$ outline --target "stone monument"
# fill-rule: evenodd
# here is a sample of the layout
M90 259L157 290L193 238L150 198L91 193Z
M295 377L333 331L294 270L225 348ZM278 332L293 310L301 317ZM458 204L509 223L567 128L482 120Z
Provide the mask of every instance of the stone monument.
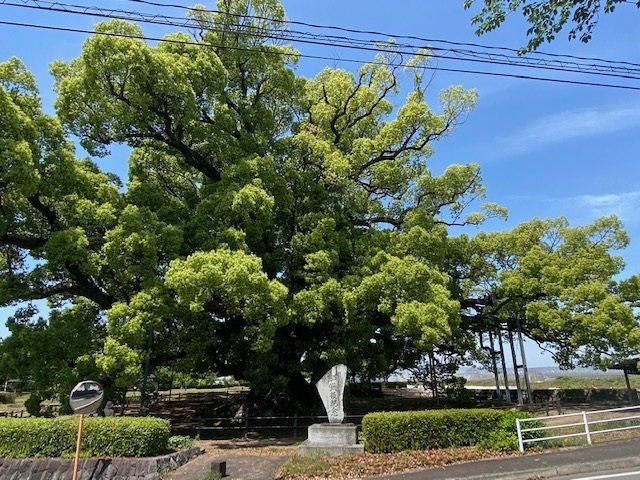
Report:
M329 418L329 423L313 424L308 429L308 439L299 448L299 453L303 455L318 454L325 454L333 456L363 452L363 445L357 444L357 428L354 424L348 423L343 424L344 416L344 410L343 401L347 370L346 366L341 364L333 367L315 384Z
M344 419L344 409L343 404L344 388L346 380L347 367L343 364L332 367L316 384L316 388L321 398L328 416L329 423L336 424L342 423Z

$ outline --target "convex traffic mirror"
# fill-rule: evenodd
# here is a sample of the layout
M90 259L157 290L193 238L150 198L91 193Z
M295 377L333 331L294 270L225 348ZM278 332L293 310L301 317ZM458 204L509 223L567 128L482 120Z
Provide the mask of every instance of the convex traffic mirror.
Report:
M69 398L69 402L72 409L76 414L90 414L96 412L101 404L104 396L104 391L100 384L91 380L79 382L72 390Z

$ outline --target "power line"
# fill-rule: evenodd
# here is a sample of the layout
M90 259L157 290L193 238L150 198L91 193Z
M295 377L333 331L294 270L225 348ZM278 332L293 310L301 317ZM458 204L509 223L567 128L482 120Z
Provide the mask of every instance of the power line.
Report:
M640 73L640 68L621 67L610 63L603 65L591 64L587 65L572 61L526 57L475 51L466 49L462 50L429 46L430 52L445 52L438 55L442 58L455 60L477 62L478 58L499 65L513 65L522 67L547 69L551 67L569 72L590 74L611 72L627 74ZM357 46L370 49L374 46L373 51L385 51L379 47L387 45L392 50L401 47L413 49L424 49L424 45L398 44L394 42L356 39L351 37L330 35L319 35L304 31L288 30L279 29L275 30L262 27L252 27L248 25L226 24L232 26L241 26L245 28L254 28L256 36L260 35L266 38L272 38L280 36L284 39L306 43L335 46L342 48L353 48ZM40 5L45 3L54 6L61 6L82 8L83 12L72 12L83 14L94 14L91 10L98 10L102 15L105 11L112 19L114 12L127 16L128 19L141 22L165 24L188 28L193 28L192 21L184 18L122 10L107 10L96 7L90 7L43 0L21 0L23 4L31 2ZM177 24L169 20L178 20L182 23ZM211 22L207 22L208 28L212 28ZM5 1L0 3L16 5ZM203 28L199 23L196 27ZM456 57L445 56L452 54ZM336 46L336 42L343 44ZM432 53L433 58L438 56ZM323 40L330 43L322 43Z
M640 71L638 68L618 67L612 64L602 65L585 65L574 61L548 60L537 58L507 55L456 49L444 48L429 46L430 51L440 51L457 56L443 58L465 61L476 61L478 57L492 63L544 69L554 65L556 69L578 73L607 73L602 70L627 74ZM171 25L183 28L194 28L192 21L179 17L156 14L152 14L116 9L103 9L93 6L79 5L41 0L21 0L19 4L5 0L0 0L0 4L19 7L36 8L27 3L33 3L39 9L111 18L122 18L134 21L167 25ZM424 45L398 44L394 42L356 39L350 37L330 35L321 35L293 30L259 28L248 25L226 24L232 26L256 29L255 36L260 35L265 38L274 38L278 36L284 39L306 43L327 44L318 42L319 38L330 42L330 46L337 46L343 48L352 48L356 45L366 47L377 46L376 51L380 51L380 45L386 45L393 49L400 47L423 49ZM260 19L265 18L246 15L228 14L237 17L256 18ZM70 11L68 7L81 8L83 11ZM346 45L335 45L335 41L342 42L350 42ZM157 4L157 2L141 2L137 3ZM180 20L179 24L169 20ZM464 57L472 56L473 60ZM43 3L50 7L42 7ZM494 47L500 50L504 47ZM213 12L215 10L201 10ZM277 32L272 35L268 32ZM202 28L198 23L197 27Z
M438 39L433 39L417 36L396 34L370 30L366 30L323 24L316 24L302 21L274 19L257 15L241 14L235 14L214 9L198 8L190 7L178 4L158 2L153 0L124 0L133 3L142 4L164 8L170 8L200 12L219 14L240 18L245 18L261 20L284 24L296 25L319 29L324 29L344 32L349 33L382 36L388 38L403 39L423 42L428 43L440 43L457 46L463 46L475 48L482 48L490 50L500 50L515 53L522 57L520 50L512 48L500 46L496 46L474 43L457 42L448 40ZM586 57L567 54L560 54L545 52L535 52L536 55L567 58L578 60L594 61L603 63L627 65L636 67L640 67L640 63L599 58L597 57Z
M436 53L432 51L427 55L420 52L400 51L397 47L402 45L386 42L387 48L359 40L346 37L338 37L352 43L346 44L338 44L320 39L307 32L292 32L284 30L272 30L261 28L250 34L257 37L278 40L284 40L309 44L385 53L394 53L402 55L414 55L449 60L556 71L639 80L640 69L629 70L626 66L623 71L627 74L620 73L619 67L588 65L582 65L572 61L569 67L563 61L559 66L538 63L534 65L528 61L524 63L520 57L514 61L511 57L500 55L495 59L495 55L482 52L453 50L433 47L430 49L446 53ZM22 4L4 0L0 0L0 5L59 12L70 14L119 19L186 28L203 27L198 24L193 25L193 20L186 20L176 17L168 17L161 15L152 15L131 11L110 9L108 10L59 2L51 2L44 0L21 0ZM224 32L212 24L203 26L211 31ZM420 47L412 45L408 47L419 49ZM83 10L72 10L79 7ZM28 5L29 1L36 5ZM181 23L173 21L179 19ZM609 71L602 71L603 67ZM307 35L304 39L301 35Z
M396 67L408 67L429 71L429 67L398 62L400 63L373 61L366 61L354 59L338 59L331 57L298 53L293 54L270 50L223 45L201 42L143 36L137 36L111 32L100 32L77 28L48 25L35 24L20 22L0 21L0 25L68 32L126 38L150 41L223 49L284 56L294 56L298 58L303 58L347 63L380 65ZM612 88L639 91L640 87L628 85L612 84L563 79L506 73L437 67L433 70L450 72L532 80L566 84Z
M413 39L428 43L432 42L460 46L471 46L488 49L503 50L517 53L518 50L502 47L486 46L482 45L431 39L409 36L389 34L372 31L367 31L338 27L318 25L290 20L285 21L273 19L274 22L286 24L297 24L317 28L328 28L351 32L357 32L369 34L392 36L394 40L398 38ZM319 37L332 41L345 41L367 45L372 44L382 44L395 48L399 46L408 48L423 49L426 45L420 45L391 42L387 40L362 40L351 37L323 34ZM518 62L542 61L559 64L564 67L567 63L582 67L584 64L563 60L549 60L537 59L520 55L511 55L499 54L500 58L511 59ZM615 63L622 63L639 67L640 65L629 62L617 62L609 60L601 60L608 65L586 65L595 69L606 68L625 72L634 71L640 71L640 68L616 67ZM184 10L199 11L217 13L238 18L252 18L262 20L270 20L266 17L234 14L217 10L198 9L176 5L168 5ZM471 50L464 50L438 47L429 44L427 48L431 51L441 51L467 55L493 55L486 52L479 52ZM288 29L287 32L305 35L314 38L319 38L318 34ZM156 2L145 1L138 2L153 5L167 5ZM555 57L565 57L564 55L548 54ZM260 26L260 31L270 30ZM237 24L229 24L233 26L242 26ZM176 19L180 17L164 17ZM246 28L251 26L241 25Z

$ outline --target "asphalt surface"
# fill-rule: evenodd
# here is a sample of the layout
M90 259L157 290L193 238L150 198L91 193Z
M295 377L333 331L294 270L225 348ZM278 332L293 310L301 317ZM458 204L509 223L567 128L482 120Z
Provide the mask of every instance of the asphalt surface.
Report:
M409 473L374 477L379 480L385 479L392 480L447 480L463 479L468 480L483 479L522 480L565 477L583 474L588 476L640 467L640 439L624 441L604 443L591 446L579 447L557 451L481 461L455 465L437 469L432 469Z

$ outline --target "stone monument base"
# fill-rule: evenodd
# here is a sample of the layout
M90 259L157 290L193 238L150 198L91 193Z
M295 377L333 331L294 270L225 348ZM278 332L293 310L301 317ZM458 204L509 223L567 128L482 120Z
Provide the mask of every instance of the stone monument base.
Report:
M314 424L308 427L308 439L298 449L299 455L310 455L317 454L335 456L350 454L359 454L364 452L364 448L362 444L357 444L357 427L353 424L338 424L325 423L321 424Z

